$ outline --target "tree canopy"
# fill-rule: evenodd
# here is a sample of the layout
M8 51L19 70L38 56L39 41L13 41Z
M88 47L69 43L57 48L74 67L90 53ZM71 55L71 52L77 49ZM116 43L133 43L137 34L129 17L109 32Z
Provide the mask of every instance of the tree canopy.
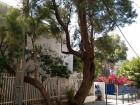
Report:
M120 0L93 0L95 1L87 0L73 0L69 1L65 0L48 0L46 4L48 4L53 14L56 19L58 24L64 32L64 33L66 37L66 42L68 50L67 52L62 52L68 54L72 54L81 58L81 60L83 63L83 80L80 87L75 96L74 99L73 105L82 105L92 85L95 75L95 61L94 63L95 55L94 57L95 51L94 47L95 45L95 34L100 34L102 35L114 29L119 26L123 27L126 24L130 24L135 21L134 20L137 15L135 10L134 10L132 6L132 2L129 0L124 1ZM77 26L75 30L76 32L75 36L80 39L79 47L79 51L74 50L71 45L70 34L70 25L73 20L73 15L76 15L76 19L75 23L77 23Z
M101 73L102 69L105 69L103 68L102 68L104 64L104 61L107 61L105 62L112 65L109 66L113 65L112 66L116 63L121 60L126 60L127 55L126 50L127 52L127 48L126 45L123 40L121 40L119 36L115 34L110 34L112 35L105 35L96 39L95 42L95 57L96 67L96 71ZM79 71L79 69L82 69L82 64L80 63L81 61L77 58L75 57L74 65L75 69Z
M22 51L22 46L21 46L24 40L22 39L24 39L22 27L20 23L20 11L15 9L12 9L12 7L6 15L1 15L1 19L3 19L3 26L1 23L0 30L0 43L1 41L0 51L1 57L5 60L7 60L9 64L13 63L15 58L17 59L21 54L22 53L21 49Z
M7 18L7 22L10 23L5 27L8 27L10 33L10 37L15 35L15 39L21 38L21 40L17 40L17 42L24 44L20 41L24 39L22 35L27 34L27 33L33 35L33 37L37 35L37 34L36 30L39 28L35 28L38 26L38 22L39 22L43 19L51 25L53 30L52 32L55 32L59 30L64 36L65 34L66 42L66 43L68 51L62 51L63 53L68 54L72 54L80 58L83 64L83 80L79 89L75 95L72 105L81 105L83 104L85 99L88 94L94 80L95 76L95 45L96 47L95 35L104 35L110 31L114 30L116 27L123 27L126 25L124 24L129 24L133 23L135 18L137 15L135 10L133 9L131 0L124 0L126 1L118 0L64 0L46 0L48 1L42 0L24 0L23 4L24 7L22 12L20 12L25 14L25 18L31 20L29 26L29 31L26 31L27 28L21 28L20 23L25 23L23 22L19 22L20 19L25 19L18 17L18 15L16 11L14 15L7 14L11 18ZM79 38L79 49L78 51L73 49L71 44L71 34L76 36L76 38ZM116 50L113 54L109 52L112 57L113 55L113 59L117 60L116 55L118 55L123 58L124 56L120 55L121 49L122 48L116 47L120 50ZM45 98L46 99L44 90L41 91L41 89L45 89L36 80L35 84L34 85L39 88ZM75 21L76 26L74 27L73 28L74 32L70 27L74 18L73 19L74 14L76 16ZM11 43L15 42L13 38L13 36L10 40ZM28 78L28 80L30 80L35 81L34 79ZM107 38L109 42L111 43L109 38ZM24 52L22 48L22 53ZM102 46L99 47L102 49ZM113 48L115 47L110 46ZM17 49L13 50L16 51ZM31 84L31 81L27 81L30 82ZM24 5L25 2L26 5Z
M25 58L24 60L25 54L26 42L26 37L25 37L28 33L29 25L30 25L28 18L29 17L24 17L21 10L18 10L13 8L9 8L6 14L2 16L0 18L4 24L3 23L0 27L0 60L1 58L0 65L1 63L0 68L1 69L7 70L8 73L16 74L16 70L20 69L18 68L20 64L19 60L20 61L21 59L24 63L25 62ZM19 74L22 75L24 75L24 82L28 83L32 85L38 89L41 93L44 98L45 102L46 100L46 105L48 105L49 102L48 95L45 90L42 83L38 80L34 78L27 76L23 74ZM22 68L25 72L25 63L23 67L23 64L21 70ZM38 27L37 29L36 27L37 31L35 32L38 32ZM33 26L29 28L34 28ZM26 21L27 19L28 21Z
M120 61L125 60L126 60L127 55L126 51L127 51L126 43L125 45L124 41L122 41L118 35L112 34L110 35L106 35L102 37L100 37L96 40L95 41L95 56L96 68L96 72L99 74L96 76L100 75L104 75L102 74L106 75L103 73L108 72L103 70L105 70L112 69L115 64ZM108 67L105 66L108 65ZM110 74L105 74L108 75Z
M124 62L121 67L118 71L118 75L121 75L126 76L131 80L135 81L136 82L138 87L140 87L140 78L139 80L140 72L140 58L133 58L132 60Z
M96 40L95 41L95 45L97 58L104 59L105 59L109 62L114 63L118 61L119 60L125 60L127 56L127 52L126 54L127 48L124 42L124 41L121 40L119 35L115 35L111 34L113 35L106 35L102 37L100 37Z

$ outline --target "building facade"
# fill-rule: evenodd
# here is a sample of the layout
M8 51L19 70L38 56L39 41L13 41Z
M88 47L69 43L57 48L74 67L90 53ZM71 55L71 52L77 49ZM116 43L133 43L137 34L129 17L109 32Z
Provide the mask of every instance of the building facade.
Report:
M41 46L44 53L45 52L47 51L50 55L54 56L53 55L58 57L62 60L64 65L66 65L71 72L73 72L73 55L69 54L63 54L62 51L67 51L67 48L65 43L64 42L61 46L61 42L55 38L49 37L41 36L36 40L36 44ZM30 38L28 38L28 47L31 48L32 48L32 44Z

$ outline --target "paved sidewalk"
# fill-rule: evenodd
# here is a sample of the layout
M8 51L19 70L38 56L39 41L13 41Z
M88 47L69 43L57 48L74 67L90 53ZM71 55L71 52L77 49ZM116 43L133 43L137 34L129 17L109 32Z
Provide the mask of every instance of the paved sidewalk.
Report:
M117 100L117 104L116 104L116 100L114 99L108 99L108 101L107 105L136 105L140 105L140 100L135 101L131 102L133 101L129 101L129 104L128 101L125 101L124 104L122 102L122 100ZM88 96L85 101L85 105L106 105L106 102L104 101L98 101L94 102L93 99L95 97L92 96Z

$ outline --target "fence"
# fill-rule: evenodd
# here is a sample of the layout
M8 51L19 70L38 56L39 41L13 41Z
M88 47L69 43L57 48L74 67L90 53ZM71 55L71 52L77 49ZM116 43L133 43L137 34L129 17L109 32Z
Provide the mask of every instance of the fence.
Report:
M2 86L0 88L0 105L10 105L8 104L12 105L13 104L14 96L14 87L15 79L14 75L4 73L3 75L2 73L1 82ZM42 97L38 90L31 85L27 83L24 83L23 90L23 94L24 92L23 97L23 101L25 105L26 105L33 102L41 101L42 99Z
M76 91L77 91L80 85L82 80L81 79L71 78L67 79L63 78L59 78L55 77L56 78L49 78L44 81L43 84L49 95L51 99L56 99L54 98L60 99L64 98L66 95L66 91L72 87L76 93ZM13 105L14 95L14 90L15 76L13 75L4 73L4 75L3 73L1 78L2 86L1 88L0 86L0 105ZM40 93L36 88L31 85L27 83L24 83L23 90L23 99L24 105L27 105L31 103L34 103L42 101L43 99ZM94 93L93 92L93 89L92 87L90 94Z

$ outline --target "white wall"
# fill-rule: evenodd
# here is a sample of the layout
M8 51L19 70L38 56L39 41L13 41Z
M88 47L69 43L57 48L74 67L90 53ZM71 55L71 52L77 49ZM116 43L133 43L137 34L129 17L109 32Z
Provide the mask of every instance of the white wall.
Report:
M37 44L41 45L43 49L49 50L50 49L56 53L58 57L60 57L63 61L66 66L66 63L68 68L72 73L73 71L73 55L67 54L68 55L61 53L61 43L54 38L49 38L42 36L39 38L38 39L36 42ZM66 45L64 44L63 43L62 49L63 51L67 51ZM30 43L29 46L30 49L31 47L31 42L27 42Z

